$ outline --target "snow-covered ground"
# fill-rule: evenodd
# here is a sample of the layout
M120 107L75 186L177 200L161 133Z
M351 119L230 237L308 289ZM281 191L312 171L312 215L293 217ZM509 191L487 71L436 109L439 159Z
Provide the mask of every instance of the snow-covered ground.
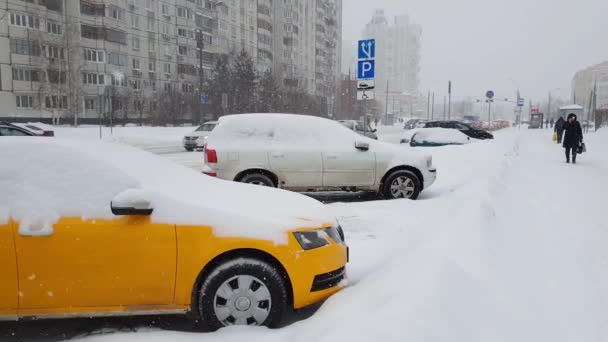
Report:
M351 260L348 266L349 287L331 298L311 317L278 330L247 327L228 328L208 334L168 331L145 328L135 332L106 334L83 339L87 342L166 341L178 342L201 341L389 341L608 341L608 130L590 134L585 138L589 152L579 157L577 165L566 164L562 148L551 141L551 131L512 128L494 133L497 139L463 146L449 146L424 150L432 152L439 173L437 182L417 200L373 201L354 203L336 203L328 205L341 222L351 249ZM380 127L380 139L397 142L403 131L397 127ZM188 155L203 157L197 152Z

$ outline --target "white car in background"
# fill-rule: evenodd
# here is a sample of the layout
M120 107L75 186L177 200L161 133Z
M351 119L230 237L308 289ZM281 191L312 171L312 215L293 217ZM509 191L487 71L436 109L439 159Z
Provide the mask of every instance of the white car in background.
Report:
M295 191L326 191L333 190L378 192L387 198L405 198L416 199L420 192L432 185L436 178L436 170L429 155L403 149L396 145L378 141L362 136L334 121L312 116L284 114L240 114L221 117L218 125L208 138L205 154L205 174L227 180L282 188Z
M183 144L184 148L188 151L192 151L196 149L202 149L205 145L207 138L213 129L217 126L218 122L216 121L207 122L200 126L193 132L186 134L183 139Z

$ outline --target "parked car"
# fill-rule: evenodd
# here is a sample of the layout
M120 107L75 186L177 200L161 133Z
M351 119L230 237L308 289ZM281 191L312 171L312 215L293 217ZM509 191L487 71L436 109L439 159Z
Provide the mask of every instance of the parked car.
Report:
M372 129L369 124L365 125L363 122L355 120L338 120L339 123L352 130L362 135L375 140L379 140L376 133L376 129Z
M432 121L425 123L424 128L437 128L456 129L460 131L468 136L472 138L485 140L486 139L492 139L494 138L492 134L484 130L474 128L467 124L457 121Z
M218 126L209 137L205 153L205 173L222 179L299 191L345 190L378 192L388 198L405 198L416 199L420 192L432 185L436 177L436 169L433 165L431 156L412 151L406 151L396 145L378 141L361 136L337 122L313 116L282 114L241 114L222 117Z
M188 313L210 330L229 325L258 325L277 326L289 310L302 308L323 300L345 287L348 250L342 229L322 204L306 196L280 190L217 180L159 157L124 145L95 142L8 137L0 140L0 160L9 161L0 167L2 194L0 198L0 262L2 269L0 288L0 318L55 318ZM33 160L44 166L44 172L31 165Z
M6 122L0 122L0 136L41 136L44 134L39 134L29 129L22 127Z
M404 129L409 130L416 128L417 124L425 120L417 119L410 119L404 123Z
M217 126L218 122L216 121L211 121L205 123L197 128L194 132L189 133L184 136L183 141L184 148L188 151L193 151L196 149L202 149L205 145L208 136L213 130Z
M417 129L408 140L406 137L402 139L402 144L408 144L412 147L437 147L451 145L463 145L477 140L470 137L460 131L455 129L434 128Z
M40 127L30 123L26 123L28 124L12 124L19 127L20 127L29 131L39 136L46 136L50 137L54 136L54 131L52 130L47 130L40 128Z

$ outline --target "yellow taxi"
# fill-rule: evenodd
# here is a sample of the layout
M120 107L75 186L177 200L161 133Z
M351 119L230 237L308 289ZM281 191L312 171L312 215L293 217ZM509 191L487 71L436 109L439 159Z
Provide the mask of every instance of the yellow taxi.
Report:
M255 325L278 326L289 308L298 309L325 299L345 286L348 251L341 228L320 203L307 197L279 190L217 180L141 151L117 144L77 142L59 139L48 141L32 138L0 138L0 160L11 162L0 164L0 261L3 270L0 279L0 320L189 313L210 330L230 325Z

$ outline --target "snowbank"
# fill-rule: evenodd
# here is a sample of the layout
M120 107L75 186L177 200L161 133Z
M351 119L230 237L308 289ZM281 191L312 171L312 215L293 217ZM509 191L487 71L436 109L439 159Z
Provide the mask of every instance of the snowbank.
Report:
M4 190L0 200L0 222L6 222L10 216L19 222L22 232L41 235L49 234L53 223L61 217L75 217L113 219L109 203L119 194L130 189L144 189L138 195L145 195L154 209L151 218L153 222L212 226L216 234L222 236L245 236L269 240L282 243L286 242L286 230L303 227L313 227L326 223L332 224L334 220L319 202L298 194L275 189L218 180L201 174L151 154L121 144L67 140L61 139L17 138L0 138L0 160L11 161L0 166L0 188Z

